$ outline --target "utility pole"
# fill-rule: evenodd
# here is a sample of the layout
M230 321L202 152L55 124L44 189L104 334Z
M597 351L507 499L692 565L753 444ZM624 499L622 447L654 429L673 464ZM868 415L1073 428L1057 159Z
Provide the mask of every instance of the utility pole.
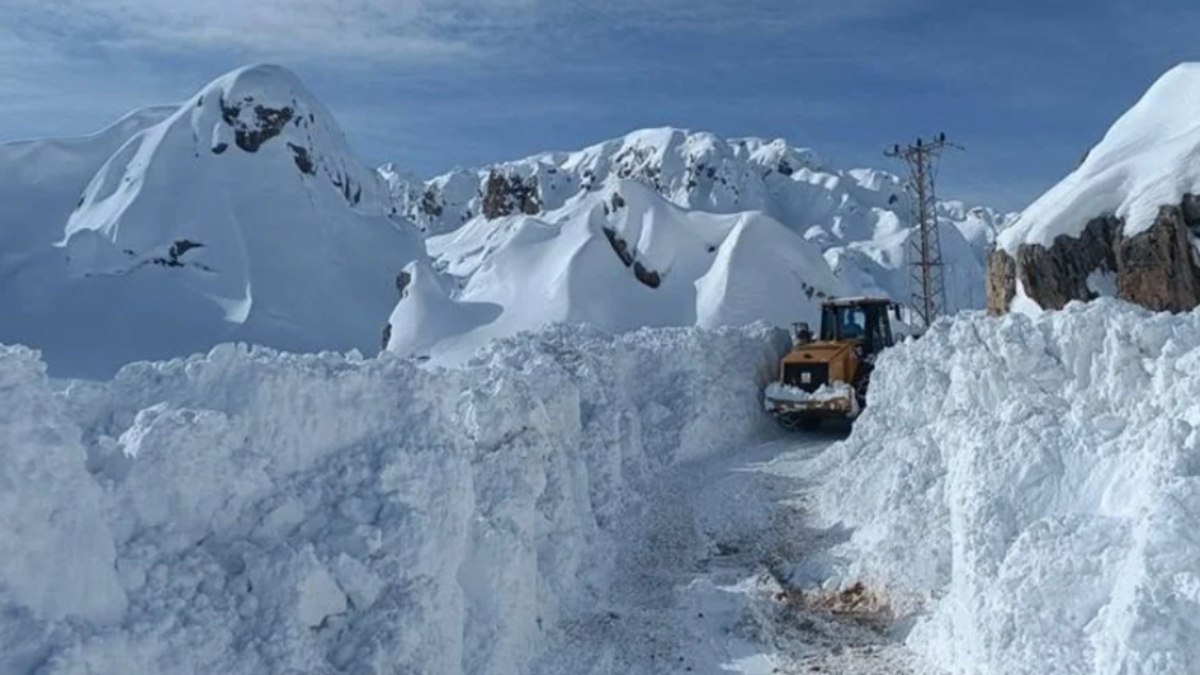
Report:
M942 151L948 148L963 149L947 140L944 133L940 133L931 141L918 138L915 143L906 146L894 145L885 152L886 157L901 159L906 163L909 172L907 187L913 198L912 209L913 234L909 236L910 311L921 319L923 329L928 327L936 317L946 311L944 267L941 251L934 187L938 160Z

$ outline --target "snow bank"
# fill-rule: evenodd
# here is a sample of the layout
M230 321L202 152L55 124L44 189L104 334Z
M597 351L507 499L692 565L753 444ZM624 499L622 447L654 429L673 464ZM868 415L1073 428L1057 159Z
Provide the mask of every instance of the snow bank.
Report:
M759 408L758 391L788 339L780 331L671 329L611 336L582 328L555 327L491 345L464 371L431 370L392 356L369 360L332 354L294 355L227 344L188 359L128 365L108 382L75 382L55 393L34 353L18 348L0 349L0 549L0 673L139 673L522 673L559 617L592 604L607 587L617 515L664 467L737 446L771 426Z
M1026 209L1014 225L998 238L999 245L1012 254L1023 242L1049 247L1059 235L1079 236L1090 220L1110 214L1124 219L1124 234L1132 236L1151 228L1161 207L1180 205L1185 194L1200 192L1200 63L1184 63L1170 70L1157 80L1136 104L1117 121L1074 171Z
M884 589L900 611L921 613L908 641L956 673L1191 673L1200 671L1200 648L1195 641L1200 603L1200 315L1152 314L1108 298L1033 318L1015 314L996 320L973 314L937 324L926 336L885 353L872 379L871 404L848 440L826 453L816 471L830 476L821 487L820 510L832 525L839 521L854 531L840 553L849 561L846 579L864 578Z

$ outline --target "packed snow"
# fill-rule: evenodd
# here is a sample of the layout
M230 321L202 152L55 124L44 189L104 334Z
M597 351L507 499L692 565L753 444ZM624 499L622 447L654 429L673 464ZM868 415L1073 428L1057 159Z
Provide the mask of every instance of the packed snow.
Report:
M774 406L771 401L785 401L798 403L809 402L825 402L842 399L856 400L853 388L847 383L835 382L822 385L811 393L798 387L790 386L776 381L768 384L764 391L764 405L767 410L773 410Z
M826 522L853 530L848 542L837 548L843 582L864 581L884 597L896 613L916 621L907 643L951 672L1008 675L1053 673L1190 673L1200 671L1200 650L1194 638L1200 613L1199 539L1200 483L1196 478L1200 436L1200 314L1154 314L1109 298L1030 318L1016 313L997 320L973 314L938 323L923 337L884 353L872 378L871 402L847 441L832 448L806 469L819 480L815 510Z
M346 672L525 673L549 634L608 594L626 511L670 467L743 445L772 431L758 395L787 341L786 333L765 327L742 330L662 329L615 336L562 325L493 345L462 371L431 369L401 358L290 354L226 344L187 359L127 365L109 382L74 381L56 390L36 353L20 347L0 347L0 443L6 458L0 468L0 634L0 673Z
M1159 78L1133 107L1120 117L1074 171L1026 209L1012 227L1000 236L998 244L1011 253L1022 243L1050 246L1058 236L1079 236L1092 218L1113 215L1124 220L1124 234L1131 236L1151 228L1161 207L1180 205L1184 195L1200 193L1200 98L1200 63L1184 63L1172 69Z
M88 138L60 141L33 141L0 145L0 316L0 341L25 343L41 349L56 375L106 377L131 360L183 356L224 341L242 340L290 350L378 350L387 315L397 298L394 278L404 265L425 255L406 223L392 217L392 197L378 175L355 161L332 117L288 70L272 66L252 66L222 76L179 106L141 111Z

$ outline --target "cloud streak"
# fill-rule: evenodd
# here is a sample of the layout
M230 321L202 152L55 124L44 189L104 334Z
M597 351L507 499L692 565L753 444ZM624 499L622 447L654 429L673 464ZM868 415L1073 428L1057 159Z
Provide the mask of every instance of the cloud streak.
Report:
M74 42L109 51L131 50L156 52L233 51L245 57L306 61L362 61L393 66L433 62L479 60L515 45L541 43L557 49L597 35L631 34L669 24L677 33L696 33L747 30L801 34L847 22L863 20L932 4L933 0L745 0L735 3L722 0L391 0L258 0L233 4L225 0L55 0L7 0L10 23L22 27L27 40L48 44ZM801 21L788 20L799 13Z
M186 52L190 50L236 52L245 56L301 60L324 59L368 60L377 62L422 61L464 57L472 53L470 19L451 25L461 17L477 17L476 25L526 4L526 0L495 0L472 2L465 0L402 0L384 3L377 0L259 0L239 4L215 0L190 0L186 3L151 0L61 0L51 3L29 0L9 0L15 4L15 24L24 27L27 37L40 42L86 41L102 51Z

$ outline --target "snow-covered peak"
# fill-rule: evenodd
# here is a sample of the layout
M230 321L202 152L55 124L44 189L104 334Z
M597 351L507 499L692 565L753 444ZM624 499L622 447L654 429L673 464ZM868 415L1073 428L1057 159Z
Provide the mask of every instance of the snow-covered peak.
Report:
M763 210L778 215L772 207L777 182L814 183L825 187L839 182L836 176L826 176L823 160L811 150L791 146L781 139L769 140L755 138L723 139L713 134L667 127L640 130L572 152L549 152L476 170L457 170L418 185L387 167L382 170L405 214L431 235L452 230L481 212L493 218L519 209L528 214L556 209L582 193L599 190L614 181L630 179L652 186L660 195L679 206L717 213ZM488 181L494 174L505 177L505 191L535 195L536 204L518 198L505 205L494 199L488 202Z
M258 65L238 69L213 81L165 121L137 134L98 171L66 226L65 241L89 229L118 244L120 249L138 251L175 243L196 224L178 221L173 226L161 220L125 218L134 207L145 189L153 190L189 175L199 181L230 184L239 173L254 172L256 181L295 182L298 176L310 198L325 201L335 194L349 209L371 215L385 215L392 206L379 177L354 160L344 136L328 112L290 71L278 66Z
M356 160L335 120L294 75L282 67L257 64L222 75L172 111L136 115L90 140L0 146L0 177L12 184L22 218L15 238L22 250L13 267L0 260L0 311L20 318L0 331L0 340L23 341L43 349L58 372L102 374L133 358L159 358L189 353L223 340L244 340L286 349L377 349L387 314L396 299L395 276L405 264L425 254L410 225L393 216L393 200L380 174ZM44 188L38 172L58 176L66 194Z
M522 214L558 225L587 211L580 205L606 202L612 193L633 193L620 185L631 181L645 186L652 196L679 210L718 215L761 214L819 249L836 276L853 292L907 298L909 273L906 267L911 201L900 176L874 168L837 169L813 151L778 139L744 138L724 139L714 134L667 127L640 130L572 152L548 152L475 170L459 169L424 182L416 182L389 166L381 169L399 207L429 238L454 232L476 266L496 248L490 243L471 239L498 230L486 224ZM1012 218L988 208L947 201L939 206L944 256L948 264L949 309L983 306L983 260L996 232ZM443 247L431 241L431 252L452 270L461 268L457 260L445 259ZM651 212L675 220L678 211L658 207ZM815 270L802 274L812 286L821 286Z
M1172 69L1159 78L1135 105L1119 118L1075 170L1026 209L1016 224L999 239L1000 246L1012 253L1022 242L1050 246L1059 235L1079 236L1090 220L1104 216L1115 216L1124 220L1124 234L1132 235L1149 230L1162 206L1178 206L1185 194L1200 192L1200 63L1184 63Z

